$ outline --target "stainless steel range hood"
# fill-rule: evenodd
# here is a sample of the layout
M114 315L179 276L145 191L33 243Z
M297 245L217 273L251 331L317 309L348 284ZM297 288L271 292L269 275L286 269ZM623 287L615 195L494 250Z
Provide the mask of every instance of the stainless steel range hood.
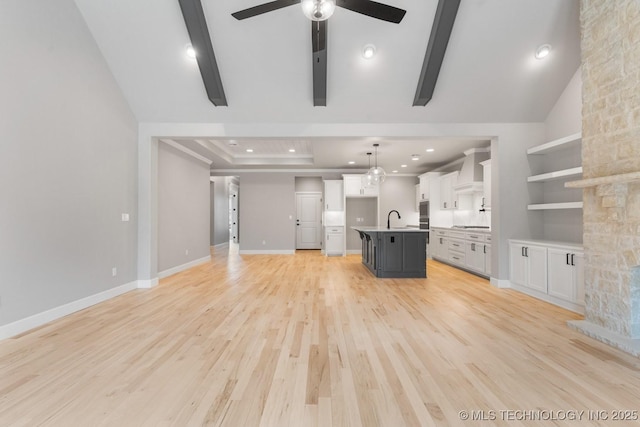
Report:
M466 193L483 192L483 167L479 163L490 158L490 148L475 148L464 151L465 157L463 164L458 176L457 183L453 188L458 193Z

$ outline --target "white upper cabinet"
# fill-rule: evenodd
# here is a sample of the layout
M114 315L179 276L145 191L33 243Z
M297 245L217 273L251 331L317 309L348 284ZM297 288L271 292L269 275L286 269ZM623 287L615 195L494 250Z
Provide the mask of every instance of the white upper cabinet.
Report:
M439 205L440 209L449 210L457 209L466 210L472 209L473 201L471 194L464 194L456 192L454 189L457 183L459 172L453 172L440 176L440 203Z
M422 201L426 201L430 199L429 182L429 176L426 174L422 174L424 175L419 176L419 188L420 200Z
M378 185L368 186L364 186L363 181L364 174L358 174L356 175L343 175L344 183L344 193L345 197L378 197Z
M344 211L344 202L343 189L344 185L342 180L324 180L324 195L325 199L324 208L325 211Z

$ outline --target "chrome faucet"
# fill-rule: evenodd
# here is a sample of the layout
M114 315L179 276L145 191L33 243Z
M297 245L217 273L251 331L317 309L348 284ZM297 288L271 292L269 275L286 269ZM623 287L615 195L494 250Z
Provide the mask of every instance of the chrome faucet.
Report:
M395 212L400 220L402 218L397 210L392 210L388 213L387 228L388 229L390 229L390 217L391 213Z

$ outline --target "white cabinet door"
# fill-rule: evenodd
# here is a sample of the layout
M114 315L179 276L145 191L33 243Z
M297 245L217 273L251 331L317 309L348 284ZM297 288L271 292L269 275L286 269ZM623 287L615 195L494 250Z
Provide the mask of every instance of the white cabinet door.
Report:
M579 304L584 305L584 257L583 253L572 250L572 248L548 248L548 294L561 299Z
M343 175L344 185L344 193L345 197L376 197L378 194L378 186L364 186L363 181L364 173L359 175Z
M479 244L475 242L465 242L465 261L466 267L472 270L480 272L484 272L485 266L485 261L484 244Z
M453 204L452 203L452 184L451 186L452 176L449 174L443 175L440 179L440 209L452 209Z
M420 189L420 185L416 183L415 188L415 211L418 212L419 212L419 206L421 199Z
M325 211L344 211L343 202L344 199L343 194L343 187L344 185L342 180L324 180L324 195L325 199L324 208Z
M555 248L548 248L548 294L567 301L574 301L574 268L571 264L571 252Z
M420 181L419 186L420 200L425 201L429 200L430 198L429 183L429 177L427 176L420 176L419 179Z
M524 245L515 243L510 243L509 247L510 271L510 279L512 283L519 285L526 286L527 284L527 261L524 255Z
M338 231L334 230L335 227L328 229L325 235L325 251L326 255L343 255L343 248L344 236L343 232Z
M547 293L547 251L546 247L528 246L525 249L525 254L528 261L528 286L531 288Z
M362 175L348 175L350 176L344 175L344 193L345 197L362 196Z
M491 255L491 245L487 244L484 245L485 257L485 262L484 271L487 275L491 276L491 264L492 260Z

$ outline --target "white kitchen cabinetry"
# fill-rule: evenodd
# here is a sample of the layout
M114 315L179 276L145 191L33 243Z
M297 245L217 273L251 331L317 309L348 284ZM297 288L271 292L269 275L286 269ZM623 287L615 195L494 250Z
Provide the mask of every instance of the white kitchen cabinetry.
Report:
M512 283L542 292L547 294L547 251L546 247L534 245L524 242L510 242L510 278Z
M566 248L548 248L548 291L549 295L571 302L584 305L584 256L581 251L577 251L573 248L568 247Z
M418 212L419 212L419 206L421 201L421 197L420 186L421 185L417 184L415 186L415 211Z
M479 163L483 166L483 192L482 207L486 209L491 208L491 159Z
M367 186L363 185L363 174L359 174L357 175L343 175L344 187L344 193L345 197L378 197L378 185Z
M432 258L466 270L484 277L489 277L491 272L491 236L487 233L470 232L443 228L435 228L432 232L433 239L429 242L432 247Z
M510 279L512 288L573 311L582 313L584 309L584 259L582 246L570 243L533 240L510 240L509 244L510 254Z
M324 195L325 199L324 208L325 211L344 211L344 197L343 193L344 185L342 180L324 180Z
M582 209L583 205L581 192L565 189L562 192L567 198L558 197L558 191L544 191L544 187L542 192L543 198L536 203L529 204L527 209L532 210L576 209ZM528 177L527 181L539 185L553 181L568 181L574 179L579 179L582 175L582 166L574 163L568 164L558 167L556 160L562 157L554 154L553 158L547 158L544 156L542 164L550 163L554 162L552 169ZM540 145L531 148L526 151L529 156L541 156L556 152L561 150L565 151L566 156L566 150L578 150L575 152L579 155L581 147L581 133L571 135ZM546 196L553 197L549 200Z
M344 240L344 227L338 226L331 227L325 227L325 254L328 256L334 255L339 256L343 256Z
M420 200L425 201L429 200L430 198L429 178L428 174L424 174L419 176L419 186Z
M454 187L457 183L459 172L453 172L440 176L440 209L447 210L459 209L464 210L472 209L472 195L459 193L454 190Z

